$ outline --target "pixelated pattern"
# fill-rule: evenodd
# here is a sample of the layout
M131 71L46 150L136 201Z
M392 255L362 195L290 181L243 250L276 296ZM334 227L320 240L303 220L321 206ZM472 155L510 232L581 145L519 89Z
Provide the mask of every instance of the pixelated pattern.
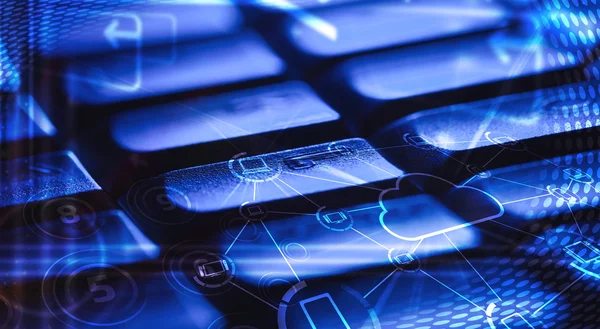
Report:
M19 73L12 64L8 56L8 52L2 43L2 39L0 37L0 92L12 92L16 91L19 87L20 83L20 75Z

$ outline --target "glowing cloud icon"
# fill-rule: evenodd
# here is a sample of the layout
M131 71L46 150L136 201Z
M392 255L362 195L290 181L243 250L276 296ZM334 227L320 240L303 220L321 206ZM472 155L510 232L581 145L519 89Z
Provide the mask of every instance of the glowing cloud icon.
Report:
M382 210L379 217L382 227L390 234L400 239L410 241L417 241L457 230L501 217L504 213L504 209L501 203L487 192L468 186L458 186L444 179L427 174L413 173L399 177L394 188L383 190L379 196L379 204Z

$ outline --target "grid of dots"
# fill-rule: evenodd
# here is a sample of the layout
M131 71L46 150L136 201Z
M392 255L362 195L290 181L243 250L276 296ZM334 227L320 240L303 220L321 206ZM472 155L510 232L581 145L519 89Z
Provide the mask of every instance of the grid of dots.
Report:
M13 92L17 90L19 86L20 82L20 77L19 73L15 69L8 57L8 52L2 43L2 39L0 37L0 92Z

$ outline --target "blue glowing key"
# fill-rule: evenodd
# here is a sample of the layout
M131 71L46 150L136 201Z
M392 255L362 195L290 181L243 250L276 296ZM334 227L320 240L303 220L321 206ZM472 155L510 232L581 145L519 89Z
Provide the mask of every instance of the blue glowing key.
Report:
M240 29L243 20L240 12L229 0L169 1L158 1L152 0L111 2L83 7L79 4L59 1L43 0L37 2L37 6L43 6L43 11L35 12L32 16L33 24L46 24L44 31L37 36L42 55L52 57L75 56L86 54L103 53L159 45L172 46L178 42L214 37L234 33ZM84 19L71 18L63 13L76 14Z
M0 173L3 184L0 188L0 207L18 205L70 195L100 190L100 188L83 167L75 155L71 151L55 152L35 156L0 162Z
M506 25L509 15L504 8L496 4L459 0L436 0L407 2L395 1L366 1L340 6L330 6L320 9L308 11L311 17L292 17L288 20L284 30L293 47L300 53L313 57L332 57L401 45L427 41L451 36L498 28ZM330 25L336 34L329 32ZM311 20L319 20L312 24Z
M169 47L152 48L140 55L135 52L128 52L70 61L66 72L66 90L68 98L77 103L97 105L136 100L238 83L278 77L286 70L286 64L269 49L265 42L252 32L248 32L239 35L207 41L181 44L176 45L176 54L172 61L156 61L151 58L167 57L172 52Z
M368 120L364 129L368 130L393 118L398 118L419 110L487 97L527 90L536 85L541 86L550 82L546 74L579 65L575 62L562 62L556 58L547 55L556 51L540 44L536 39L519 37L503 32L494 33L438 42L413 47L355 58L343 63L331 73L331 80L321 83L325 99L330 99L341 108L349 109L347 113L341 113L352 116L356 121ZM342 98L334 96L334 90L339 94L339 88L348 88L349 96ZM342 104L355 104L360 101L363 106L342 106Z
M380 131L372 140L377 147L387 147L397 145L407 145L413 147L383 150L387 157L395 159L400 166L408 170L423 169L423 161L419 161L421 155L408 156L408 152L422 152L426 150L438 150L439 158L446 158L445 165L453 161L447 155L449 154L467 164L481 167L485 164L488 169L535 161L539 160L539 156L547 158L564 155L577 150L569 148L566 144L571 136L584 139L595 138L596 130L590 129L600 125L600 106L596 100L597 82L572 84L513 95L503 96L475 102L462 104L419 112L398 120ZM442 162L428 161L425 167L443 166ZM416 143L417 138L422 138L426 146ZM501 154L492 159L501 150Z
M224 212L231 212L253 219L260 219L267 215L273 204L284 211L316 214L320 206L326 203L331 209L333 203L351 203L367 194L369 198L376 199L380 190L370 185L395 178L403 172L385 160L362 139L349 139L326 144L322 144L256 156L246 156L239 154L228 161L174 171L140 183L133 187L120 202L144 228L145 232L154 232L157 239L177 238L195 231L194 227L202 225L202 234L219 231L220 220L202 220L202 218L221 218Z
M283 84L274 85L225 94L210 98L198 98L193 100L133 110L116 115L112 121L111 129L113 138L122 148L135 152L151 152L199 144L207 144L211 142L230 140L234 143L236 138L246 138L266 133L285 130L284 134L288 135L299 128L310 125L322 125L339 120L339 115L321 100L306 84L299 82L288 82ZM297 136L301 139L308 137Z

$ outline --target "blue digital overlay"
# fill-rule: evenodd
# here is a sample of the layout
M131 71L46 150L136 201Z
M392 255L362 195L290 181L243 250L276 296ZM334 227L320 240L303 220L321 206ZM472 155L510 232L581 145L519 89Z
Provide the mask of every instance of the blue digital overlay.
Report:
M20 86L21 79L20 78L20 74L15 68L9 56L8 51L3 44L2 38L0 38L0 92L14 92L18 90Z

